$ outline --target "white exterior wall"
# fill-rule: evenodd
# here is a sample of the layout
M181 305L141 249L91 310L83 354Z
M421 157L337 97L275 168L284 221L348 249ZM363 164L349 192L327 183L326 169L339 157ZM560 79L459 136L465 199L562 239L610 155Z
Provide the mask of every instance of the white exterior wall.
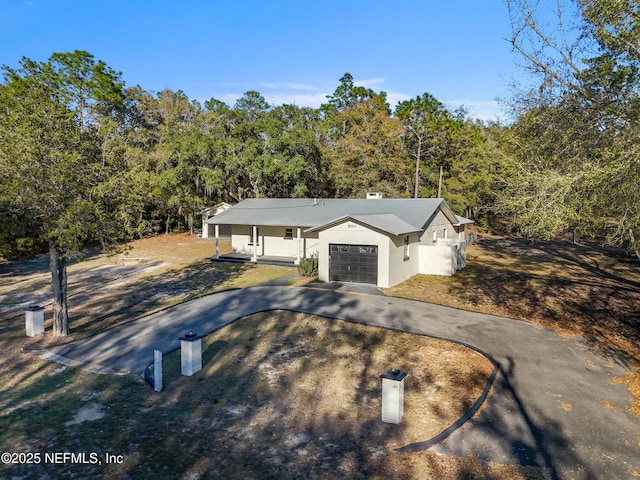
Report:
M253 254L254 249L253 245L249 245L250 241L251 225L232 225L232 233L231 237L232 247L232 253L249 254ZM259 257L263 255L262 248L264 243L260 237L263 235L262 228L259 228L258 242L259 244L257 252Z
M454 240L440 239L437 244L432 246L424 245L419 245L420 253L420 258L418 268L418 273L450 276L466 266L466 242Z
M438 243L440 245L445 245L450 247L451 249L452 269L454 273L460 270L466 266L466 242L463 240L439 240Z
M262 226L258 226L258 256L273 256L296 257L299 244L301 258L313 256L318 250L318 237L317 233L303 234L302 232L307 227L300 227L301 231L301 238L299 243L297 236L297 227ZM249 254L253 254L254 246L249 244L250 240L251 225L233 225L231 237L232 245L232 253ZM285 229L290 227L293 231L293 239L285 239Z
M345 222L326 229L321 231L319 235L319 280L329 282L329 244L378 245L378 270L377 274L378 282L378 286L385 288L389 286L389 255L390 245L394 245L387 236L372 230L360 224L346 220Z
M437 240L434 242L434 231L436 240L445 238L450 239L458 239L458 233L453 225L444 213L439 209L432 219L432 220L421 237L420 243L424 245L435 245ZM446 230L446 238L445 235L445 228Z
M420 258L418 271L422 274L426 274L450 276L454 274L452 255L452 248L445 245L434 245L432 246L420 245Z
M389 244L388 271L389 271L388 288L406 280L412 276L418 273L418 263L420 255L418 240L418 234L409 234L409 258L405 260L404 236L393 236L388 238Z
M454 227L452 223L443 212L439 209L432 219L429 225L421 236L418 255L417 273L452 276L457 270L457 258L450 243L458 241L459 235L459 228Z

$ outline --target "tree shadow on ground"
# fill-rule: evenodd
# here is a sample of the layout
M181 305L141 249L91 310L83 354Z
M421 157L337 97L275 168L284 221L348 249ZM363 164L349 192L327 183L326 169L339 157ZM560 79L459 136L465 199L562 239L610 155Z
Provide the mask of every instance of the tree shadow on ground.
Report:
M114 478L336 478L448 478L452 479L475 478L497 479L526 478L514 466L513 474L499 474L493 468L474 458L450 459L425 452L418 454L397 454L384 447L385 442L397 441L405 426L383 425L379 422L380 407L372 402L379 397L380 367L374 367L370 355L379 340L379 336L363 342L362 370L351 384L357 399L356 420L350 419L339 411L316 411L316 398L324 392L327 382L338 380L327 376L310 385L297 405L276 396L276 392L288 392L299 385L302 374L315 368L317 362L328 355L328 343L312 356L304 346L286 349L289 332L277 324L269 328L275 341L265 349L250 354L251 349L225 354L225 342L214 343L204 351L205 368L217 368L206 381L202 376L180 377L168 383L165 391L157 395L146 386L127 384L125 380L109 376L99 389L111 393L99 397L109 413L102 419L68 428L64 424L65 419L52 417L46 429L33 433L29 446L44 451L54 446L70 451L91 451L124 455L125 463L109 465L63 465L58 472L67 476ZM51 465L14 468L9 473L31 479L51 474ZM361 299L354 296L329 305L334 316L341 316ZM57 399L68 398L76 403L82 392L80 385L61 391ZM317 302L327 305L326 297L308 295L306 304ZM225 307L239 315L246 306L239 303ZM250 329L243 334L257 341L258 329ZM298 338L315 334L310 329L295 333ZM27 429L24 421L14 422L9 422L19 430ZM241 373L232 375L230 365L242 366ZM260 309L262 304L257 300L250 308ZM29 391L37 398L39 385ZM286 376L278 372L293 366ZM39 417L33 417L30 424L37 425Z
M124 285L116 285L102 291L96 289L84 293L79 285L78 290L70 290L72 298L70 313L72 319L71 330L76 339L99 332L107 328L138 317L144 314L220 288L229 280L249 270L252 266L233 264L221 264L206 262L200 262L176 271L170 271L133 281Z
M234 325L225 338L208 344L203 351L203 369L206 376L179 377L176 359L164 370L168 378L165 391L161 395L175 403L184 403L184 410L190 412L191 419L181 418L182 425L202 425L207 447L189 450L191 461L185 464L183 447L173 442L161 447L161 453L178 466L182 474L212 478L305 478L396 478L403 479L426 478L471 478L516 478L497 475L490 467L475 459L443 459L436 456L421 459L394 452L390 444L401 445L406 426L387 424L380 422L380 362L372 355L385 340L388 330L380 329L368 336L351 336L348 341L335 330L330 330L331 342L322 342L312 351L307 339L317 334L314 328L296 330L294 326L281 323L265 326L253 323L245 328ZM320 375L310 384L308 374L317 370L327 358L339 363L344 350L352 344L358 345L359 357L356 377L346 379L339 376ZM332 408L327 409L327 390L333 382L344 382L353 393L352 400L336 396ZM400 344L397 355L412 354ZM486 380L473 377L470 382L483 385ZM134 476L140 472L134 465L127 473ZM144 451L141 456L159 454L152 451ZM457 464L452 472L449 461ZM469 406L461 403L460 407L463 411Z
M629 354L640 359L640 325L637 320L640 316L640 282L634 278L632 261L627 265L619 265L618 260L606 257L585 247L555 242L548 242L531 245L522 240L499 238L482 238L481 249L490 253L489 258L501 258L509 260L504 265L493 265L484 259L469 260L467 267L451 279L449 291L482 311L541 323L545 325L585 335L586 339L593 341L594 350L610 360L627 367L631 366ZM602 268L594 267L589 263L593 257L599 259Z
M558 480L576 475L585 480L594 480L599 477L583 467L585 462L575 450L568 438L564 435L562 425L546 417L539 411L533 412L521 397L512 381L515 364L512 358L507 358L507 365L500 365L500 374L491 399L486 408L477 416L473 418L465 428L458 431L443 443L434 447L434 451L443 454L450 454L462 457L471 454L483 462L496 462L522 466L538 478Z

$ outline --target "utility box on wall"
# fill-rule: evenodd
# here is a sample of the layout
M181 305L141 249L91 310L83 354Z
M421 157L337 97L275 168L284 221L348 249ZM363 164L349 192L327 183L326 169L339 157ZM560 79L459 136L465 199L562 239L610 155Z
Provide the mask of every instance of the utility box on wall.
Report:
M404 382L407 372L401 371L397 369L389 369L380 376L382 379L382 422L389 423L400 424L403 415L404 407Z

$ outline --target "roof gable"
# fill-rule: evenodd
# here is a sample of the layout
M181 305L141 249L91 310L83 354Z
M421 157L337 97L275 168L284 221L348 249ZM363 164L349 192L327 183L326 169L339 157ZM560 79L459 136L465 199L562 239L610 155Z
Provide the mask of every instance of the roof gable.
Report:
M419 232L421 230L414 227L396 216L392 214L362 214L360 215L347 215L318 226L305 230L305 233L322 230L345 222L351 220L365 225L392 235L405 235L411 233Z

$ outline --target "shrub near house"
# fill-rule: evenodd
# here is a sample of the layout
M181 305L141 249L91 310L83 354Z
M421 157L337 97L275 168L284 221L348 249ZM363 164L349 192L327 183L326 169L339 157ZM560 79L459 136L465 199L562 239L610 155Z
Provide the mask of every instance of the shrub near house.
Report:
M298 267L298 273L303 276L310 277L318 277L318 260L315 258L304 258L303 260L302 258Z

